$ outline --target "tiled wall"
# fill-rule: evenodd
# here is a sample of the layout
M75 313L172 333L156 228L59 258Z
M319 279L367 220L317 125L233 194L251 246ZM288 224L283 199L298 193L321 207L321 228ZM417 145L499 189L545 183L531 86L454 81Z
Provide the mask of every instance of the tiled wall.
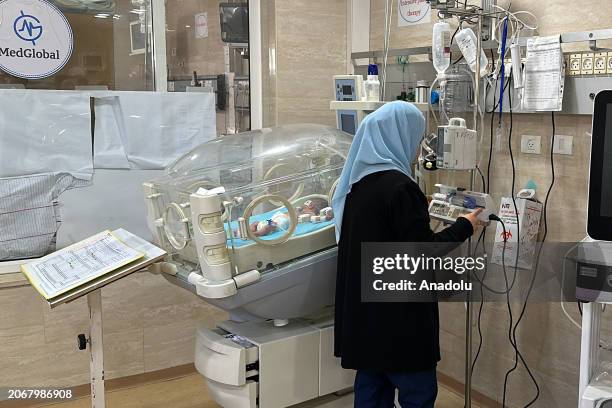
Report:
M195 328L201 323L212 328L216 322L226 318L226 314L210 306L194 295L165 281L163 277L146 273L138 273L108 286L102 290L104 343L106 378L111 379L187 364L193 361ZM88 307L84 298L51 310L31 286L0 290L0 386L68 386L88 383L89 374L89 351L78 351L76 345L76 335L89 332Z
M580 332L562 313L559 303L530 303L518 333L518 341L520 349L537 378L541 389L541 396L535 407L575 407L577 403L580 342ZM574 136L573 156L555 155L556 183L551 196L548 215L549 241L573 241L582 239L585 235L590 138L591 116L556 115L556 134ZM550 166L549 155L552 130L550 113L534 115L514 115L513 144L517 168L517 188L523 188L529 179L535 181L539 188L538 196L542 200L550 183ZM514 354L507 337L508 317L505 304L485 304L482 322L484 344L473 379L477 391L501 401L504 373L514 364ZM612 14L603 11L609 6L603 2L591 0L578 3L568 0L544 0L536 2L525 0L514 0L512 10L529 10L538 17L540 35L550 35L568 32L612 27ZM441 309L443 358L439 370L463 382L464 373L464 342L465 328L464 307L457 304L442 304ZM431 27L436 18L432 17L432 23L408 28L398 28L395 14L391 35L391 47L407 47L429 45L431 41ZM508 150L495 154L492 169L492 192L497 202L501 196L509 196L511 181L511 170ZM535 392L522 365L511 377L509 389L510 406L525 406ZM372 0L371 49L382 49L384 0ZM529 155L520 153L520 139L522 134L542 136L542 155ZM489 120L487 115L483 148L488 152ZM564 50L585 50L589 44L564 46ZM579 319L576 305L571 303L566 306L575 319ZM517 302L513 306L515 322L522 305ZM475 330L475 345L479 341Z
M275 112L270 116L276 118L278 125L293 123L306 123L310 122L335 125L335 117L328 107L332 94L332 75L346 73L346 27L347 5L346 0L276 0L274 17L276 34L276 64L275 81L269 84L274 95ZM261 3L271 2L274 0L265 0ZM266 126L276 123L270 122Z

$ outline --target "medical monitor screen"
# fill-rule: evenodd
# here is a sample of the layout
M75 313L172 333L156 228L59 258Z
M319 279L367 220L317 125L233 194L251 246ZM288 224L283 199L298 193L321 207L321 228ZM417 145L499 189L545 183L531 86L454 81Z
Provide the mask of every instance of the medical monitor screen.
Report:
M612 90L606 90L597 94L594 105L592 141L588 212L588 235L593 239L605 241L612 241Z
M356 132L355 119L355 115L349 114L341 114L341 130L342 130L347 133L354 135Z
M602 175L601 192L602 190L601 199L601 211L603 216L608 217L612 217L612 104L607 104L606 109L606 116L605 135L603 143L603 151L604 159L602 163Z

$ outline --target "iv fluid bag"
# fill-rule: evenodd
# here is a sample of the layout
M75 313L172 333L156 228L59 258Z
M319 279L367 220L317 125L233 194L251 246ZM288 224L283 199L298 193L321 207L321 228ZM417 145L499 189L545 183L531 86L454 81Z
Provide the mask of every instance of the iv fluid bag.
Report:
M450 49L451 29L449 24L445 22L438 22L433 26L432 49L433 64L438 74L444 73L450 65Z
M476 36L471 28L464 28L457 33L456 36L457 43L466 61L473 72L476 72L477 56L477 40ZM488 61L485 52L481 48L480 61L480 77L484 76L487 72Z

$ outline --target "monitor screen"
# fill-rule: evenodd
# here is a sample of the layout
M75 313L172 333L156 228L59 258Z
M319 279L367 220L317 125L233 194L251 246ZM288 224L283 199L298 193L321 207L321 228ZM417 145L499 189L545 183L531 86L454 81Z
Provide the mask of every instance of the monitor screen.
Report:
M218 6L220 7L221 31L221 38L223 42L234 43L249 43L249 26L248 5L245 3L222 3Z
M606 106L606 113L605 136L603 142L603 153L604 159L602 163L601 200L601 211L603 216L608 217L612 217L612 103L608 103Z
M356 118L355 115L351 114L340 114L341 124L341 130L347 133L354 135L356 132L356 127L355 122Z
M606 90L598 93L595 99L594 106L590 173L589 189L588 220L587 230L590 238L603 241L612 241L612 90Z

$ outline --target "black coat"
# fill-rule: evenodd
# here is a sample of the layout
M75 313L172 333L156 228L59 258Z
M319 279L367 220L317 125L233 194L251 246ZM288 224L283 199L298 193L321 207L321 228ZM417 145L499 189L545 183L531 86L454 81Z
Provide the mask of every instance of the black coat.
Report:
M460 217L454 225L438 233L431 231L426 197L414 181L399 171L385 171L368 175L354 185L345 202L338 255L335 312L335 355L341 358L342 367L349 369L367 369L387 371L420 371L434 368L440 359L438 303L362 303L360 297L360 251L362 242L463 242L473 234L473 228L467 219Z

